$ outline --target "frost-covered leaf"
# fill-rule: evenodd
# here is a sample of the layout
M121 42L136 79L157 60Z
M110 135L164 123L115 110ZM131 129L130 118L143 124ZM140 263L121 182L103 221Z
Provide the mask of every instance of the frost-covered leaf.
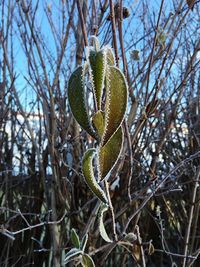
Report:
M106 77L106 98L105 119L105 128L104 133L102 138L103 140L102 145L105 145L106 143L110 138L117 130L123 121L126 110L127 104L127 99L128 95L127 88L127 84L125 78L123 74L120 70L119 68L112 66L107 66Z
M104 204L103 203L99 211L99 219L98 217L99 223L99 231L101 236L105 241L110 243L113 242L109 237L105 229L104 222L103 224L103 219L104 211L105 213L108 209L108 206Z
M82 251L83 251L84 253L85 249L88 239L88 234L85 234L82 239L81 241L81 245L80 246Z
M105 116L103 111L97 111L92 118L92 120L94 127L98 134L98 135L100 138L101 140L104 131L105 125L105 118L104 118Z
M83 254L81 263L83 267L95 267L95 265L93 259L87 254Z
M86 151L83 157L82 165L82 169L85 180L87 184L91 190L99 199L105 203L108 203L107 198L103 190L97 182L94 176L94 173L92 163L95 153L96 155L96 150L94 149L90 149Z
M100 180L103 179L114 166L114 165L119 157L121 152L123 141L123 131L121 126L115 133L104 146L100 146L99 151L99 174Z
M94 130L91 125L90 120L87 113L85 101L85 93L84 74L85 70L84 72L85 67L83 66L79 66L72 74L69 80L68 87L68 96L69 102L71 109L73 115L76 120L85 131L93 137L96 138L96 135Z
M136 241L137 240L137 236L133 233L131 232L127 234L126 235L124 238L124 240L129 242L132 243Z
M95 97L97 102L97 106L100 111L101 108L101 101L103 90L105 77L106 63L106 55L105 50L101 50L97 52L93 50L90 51L89 60L91 68L92 82L93 88L95 93Z
M72 228L71 231L71 241L74 246L79 249L80 249L80 241L79 237L76 232L74 228Z
M100 50L100 43L98 38L94 35L93 34L90 38L90 39L92 42L92 49L97 52Z
M110 46L106 46L108 47L105 47L106 53L106 58L107 64L111 66L115 66L116 65L115 56L113 50Z
M83 254L83 253L80 249L74 248L70 250L65 256L65 261L64 259L65 264L73 260L74 260L79 257L79 256Z

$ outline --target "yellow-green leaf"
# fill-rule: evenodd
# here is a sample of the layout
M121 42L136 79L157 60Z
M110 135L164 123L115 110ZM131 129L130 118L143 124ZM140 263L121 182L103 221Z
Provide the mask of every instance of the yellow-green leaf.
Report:
M92 118L93 125L97 132L99 137L100 137L101 140L104 130L105 126L105 122L104 113L103 111L97 111Z
M107 64L111 66L115 66L116 65L115 56L112 48L108 46L104 49L106 49L106 58Z
M123 140L123 134L122 127L120 127L115 133L104 146L100 146L99 151L99 174L100 180L103 179L114 166L114 165L119 157L121 152Z
M85 99L85 94L84 73L84 66L80 66L73 72L69 80L68 89L68 96L69 102L73 115L76 120L85 131L93 137L96 138L96 135L94 129L93 129L88 116L86 108Z
M153 242L150 242L148 252L149 255L152 255L155 251L155 249L152 243Z
M97 182L94 176L94 173L92 163L95 153L96 155L96 150L94 149L90 149L86 151L83 157L82 165L82 169L85 180L87 184L91 190L99 199L105 203L109 202L108 201L106 196L103 190L99 184Z
M105 127L103 137L102 145L105 145L113 134L115 133L123 121L126 110L127 104L127 99L128 95L127 86L126 80L123 74L120 70L119 68L112 66L107 66L106 77L106 98L105 119Z
M87 254L83 254L81 263L83 267L95 267L95 265L93 259Z

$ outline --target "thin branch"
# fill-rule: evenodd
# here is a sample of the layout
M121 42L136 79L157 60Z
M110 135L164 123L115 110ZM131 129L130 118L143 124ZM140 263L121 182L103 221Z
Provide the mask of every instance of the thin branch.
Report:
M32 229L40 227L46 225L55 225L59 224L63 221L67 214L67 212L65 212L61 218L59 220L55 221L42 222L38 224L32 225L29 226L24 228L17 231L10 231L4 228L2 228L0 229L0 233L7 236L13 240L16 238L14 236L24 232L28 230L32 230Z
M86 27L83 14L82 9L80 4L80 0L77 0L77 5L78 11L80 18L81 24L83 35L85 46L88 46L89 42L88 44L88 39L87 34Z
M142 267L146 267L146 265L144 251L142 243L142 240L140 234L139 227L137 224L136 227L137 238L140 248L141 259L142 263Z
M114 5L112 0L109 1L110 5L110 14L112 29L113 46L114 47L115 55L117 66L119 66L119 61L118 48L116 34L116 25L115 14Z
M159 26L161 15L164 3L164 0L162 0L160 7L159 13L156 26L155 34L153 42L153 45L150 57L148 70L147 83L146 89L145 102L144 102L146 106L148 95L148 90L150 78L151 69L152 65L153 57L156 43L157 37Z
M191 205L189 218L188 225L186 233L185 245L184 249L184 253L185 257L184 258L182 267L186 267L188 251L189 247L189 241L191 229L194 212L194 209L196 200L197 190L199 185L200 169L200 168L198 168L195 179L194 179L195 181L193 190L192 195L192 203Z
M118 239L117 235L116 230L115 215L112 203L110 196L109 189L109 183L106 181L104 182L107 195L109 206L111 212L112 218L113 232L115 240L116 242Z

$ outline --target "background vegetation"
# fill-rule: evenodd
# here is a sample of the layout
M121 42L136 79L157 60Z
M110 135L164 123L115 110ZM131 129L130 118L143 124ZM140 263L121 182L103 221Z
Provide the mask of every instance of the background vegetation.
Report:
M65 255L73 246L70 239L70 229L75 228L81 239L88 232L89 238L86 249L95 262L95 266L200 266L200 198L199 183L200 169L199 165L200 155L200 10L199 1L184 1L180 0L160 1L137 0L133 1L118 1L119 7L114 7L117 1L75 0L33 1L17 0L0 0L1 19L0 24L0 173L0 266L64 266ZM88 188L83 179L81 167L82 157L87 148L95 147L95 141L83 131L73 119L68 103L67 88L70 75L74 69L85 61L85 46L90 44L90 35L97 35L102 45L109 44L113 46L120 67L128 81L129 98L126 119L128 127L121 156L109 177L109 188L115 216L117 236L125 231L134 233L138 238L129 245L119 246L115 243L107 243L100 237L96 217L98 201ZM104 222L108 235L113 239L113 222L111 213L107 211ZM88 94L87 101L91 112L93 109ZM72 262L68 266L76 266L76 262Z

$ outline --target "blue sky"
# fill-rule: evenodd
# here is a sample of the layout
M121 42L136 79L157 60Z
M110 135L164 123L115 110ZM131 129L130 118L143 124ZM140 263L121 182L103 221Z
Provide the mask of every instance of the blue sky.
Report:
M56 60L57 55L55 43L51 31L50 26L45 13L44 8L46 7L49 13L47 14L51 15L56 26L56 32L60 34L61 32L61 20L60 13L63 6L62 1L58 0L50 1L39 1L38 9L36 15L35 24L42 33L44 37L45 43L55 57ZM28 77L28 66L27 60L22 48L21 43L21 39L19 33L19 29L15 23L14 27L14 52L15 64L14 64L16 76L17 76L16 87L19 88L18 91L21 96L21 101L26 103L26 98L29 102L35 95L34 90L28 86L25 77ZM143 2L145 3L145 1L124 1L123 0L124 6L128 6L131 11L131 15L128 19L124 20L123 26L124 30L125 47L131 47L131 49L141 49L144 45L143 41L137 42L138 38L142 36L144 29L140 21L141 20L140 16L142 8ZM148 2L147 9L147 13L149 13L145 18L147 26L152 26L152 32L154 32L154 27L156 23L161 0L151 0L151 1L146 1L146 3ZM174 11L173 2L165 0L163 9L162 18L167 18L170 11ZM71 31L71 35L68 47L65 52L66 57L70 60L70 53L75 49L74 42L73 31ZM104 40L104 35L108 28L108 22L104 21L101 31L100 40ZM50 77L50 81L52 77L53 77L50 70L50 66L46 64L47 72L48 70ZM69 66L72 71L75 66L74 63L68 62ZM17 11L17 6L14 12L15 16L15 22L18 18ZM77 14L77 8L76 8L75 16L76 16L75 20L76 22L78 17ZM34 0L32 2L34 7L37 2L38 1ZM129 60L129 57L129 51L127 51L127 56ZM134 40L136 44L134 46L132 40ZM187 7L186 0L184 6ZM16 0L12 2L16 4ZM89 0L88 3L92 3ZM111 33L107 34L111 36ZM61 76L61 81L63 79ZM107 15L109 11L108 9Z

